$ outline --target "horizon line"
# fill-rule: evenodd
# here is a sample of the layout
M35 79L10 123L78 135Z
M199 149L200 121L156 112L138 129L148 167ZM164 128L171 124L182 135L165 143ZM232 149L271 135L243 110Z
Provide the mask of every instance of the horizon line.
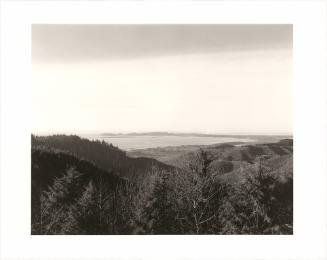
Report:
M293 136L293 133L289 133L283 132L274 133L250 132L241 132L225 133L209 132L179 131L32 131L31 134L34 135L90 135L97 135L95 134L102 135L131 135L136 134L134 135L160 134L165 135L163 134L175 135L173 134L179 135L183 134L194 135L206 135L227 136L238 136L247 135L247 136L251 135L256 136L256 135L265 136Z

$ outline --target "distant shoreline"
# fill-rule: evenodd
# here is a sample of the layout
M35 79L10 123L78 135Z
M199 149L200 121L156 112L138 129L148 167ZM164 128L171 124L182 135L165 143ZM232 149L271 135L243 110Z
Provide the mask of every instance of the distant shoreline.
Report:
M130 137L131 136L169 136L190 137L242 137L249 137L247 136L256 137L271 137L275 136L289 138L293 138L293 135L287 134L214 134L194 133L184 133L164 132L143 132L141 133L133 132L131 133L101 133L97 135L107 137L113 137L117 136L121 137L126 136ZM90 135L92 135L91 132Z
M92 140L104 141L113 145L121 149L129 152L137 150L165 148L186 149L198 147L203 147L221 144L229 144L238 145L249 144L272 143L277 142L283 139L293 139L293 136L283 135L221 135L193 133L179 133L157 132L149 132L147 133L137 133L115 134L108 133L102 134L71 134L71 135ZM66 134L54 134L51 136L57 136L64 135Z

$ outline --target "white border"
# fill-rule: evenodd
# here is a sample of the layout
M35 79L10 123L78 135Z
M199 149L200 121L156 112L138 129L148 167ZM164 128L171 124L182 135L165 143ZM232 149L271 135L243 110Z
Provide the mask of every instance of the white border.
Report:
M324 2L258 2L124 2L80 2L72 1L44 2L40 1L28 2L9 1L1 3L1 171L0 203L1 209L1 249L1 259L199 259L326 259L327 232L326 197L326 86L326 6ZM295 232L293 236L30 236L30 127L31 117L30 110L30 90L31 54L30 29L32 23L81 23L85 24L108 23L212 23L236 24L265 23L294 24L294 136L295 140L294 155L295 188L294 195Z

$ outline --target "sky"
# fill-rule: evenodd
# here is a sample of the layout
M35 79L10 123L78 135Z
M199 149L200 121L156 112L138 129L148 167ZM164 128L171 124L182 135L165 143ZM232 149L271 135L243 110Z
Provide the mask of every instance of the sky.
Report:
M145 132L156 131L228 134L292 134L292 25L32 25L32 54L33 74L32 95L33 133L56 133Z

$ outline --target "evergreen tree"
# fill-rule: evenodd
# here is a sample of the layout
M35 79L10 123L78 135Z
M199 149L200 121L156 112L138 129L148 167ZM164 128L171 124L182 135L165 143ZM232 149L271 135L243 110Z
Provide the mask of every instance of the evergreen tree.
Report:
M276 199L274 196L274 190L277 180L273 175L269 174L268 169L264 170L261 158L258 163L258 168L255 174L249 174L244 185L244 189L249 199L249 204L252 210L249 216L250 226L252 230L256 233L262 233L264 229L270 226L272 222L272 209Z
M76 198L80 192L81 187L78 185L80 176L80 173L73 169L69 169L63 176L55 179L53 185L49 187L49 190L41 193L41 197L40 200L41 204L40 213L40 234L63 234L69 232L66 228L70 226L69 220L70 221L69 215L70 209Z
M175 219L176 214L174 211L174 207L172 199L170 196L171 192L171 186L168 172L159 172L156 179L154 183L153 190L149 198L149 202L145 210L146 219L147 219L146 229L149 233L156 234L177 234L176 217Z
M115 234L114 224L115 226L114 220L115 214L113 206L114 202L113 192L108 189L105 182L101 182L101 177L99 182L90 181L83 191L82 195L76 202L71 213L71 218L73 219L75 228L79 234Z

